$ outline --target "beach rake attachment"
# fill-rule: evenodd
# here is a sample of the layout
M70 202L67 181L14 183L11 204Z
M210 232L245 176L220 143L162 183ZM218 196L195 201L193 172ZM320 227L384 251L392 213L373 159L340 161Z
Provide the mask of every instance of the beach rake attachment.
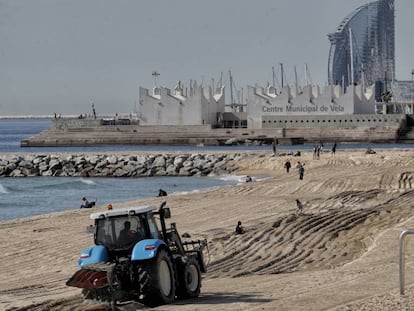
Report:
M66 285L85 289L98 289L106 287L109 285L109 280L115 265L113 264L94 264L92 265L87 265L83 267L79 270L75 272L73 276L66 282Z

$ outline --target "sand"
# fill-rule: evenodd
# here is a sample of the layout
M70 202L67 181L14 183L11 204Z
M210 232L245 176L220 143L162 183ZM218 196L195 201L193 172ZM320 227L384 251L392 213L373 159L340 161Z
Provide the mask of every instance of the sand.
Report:
M318 160L312 160L312 153L307 152L300 157L272 156L268 153L237 163L242 168L234 174L248 174L256 178L255 182L183 195L171 195L166 198L180 233L189 232L193 238L207 238L209 247L208 273L203 276L201 297L156 308L161 310L414 310L414 237L408 236L406 240L406 270L405 295L399 295L399 236L404 229L414 228L414 148L401 149L375 149L376 154L366 154L364 150L338 150L334 156L325 151ZM77 257L82 249L92 244L92 236L86 233L86 227L91 224L89 217L90 210L78 210L75 206L73 211L56 213L0 223L1 247L0 310L100 310L98 305L84 304L80 289L65 286L65 282L77 269ZM161 197L133 202L114 204L114 208L131 205L161 204ZM304 180L299 180L295 164L299 160L305 163ZM132 302L121 305L119 310L137 310L146 308ZM242 221L247 233L238 236L233 233L238 220ZM304 205L303 215L295 215L297 197ZM284 171L283 164L290 157L293 167L289 174ZM259 182L258 177L264 175L272 176ZM94 210L106 209L102 205Z

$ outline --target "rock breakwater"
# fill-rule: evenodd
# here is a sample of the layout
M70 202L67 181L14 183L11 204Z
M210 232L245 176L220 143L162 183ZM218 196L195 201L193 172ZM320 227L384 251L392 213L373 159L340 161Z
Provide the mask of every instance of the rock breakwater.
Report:
M159 154L137 155L51 155L48 154L40 155L23 154L25 155L6 155L0 156L0 177L20 177L43 176L62 176L100 177L136 177L159 176L205 176L211 174L221 174L230 173L236 170L238 161L249 155L241 153L227 154L220 153L218 154Z

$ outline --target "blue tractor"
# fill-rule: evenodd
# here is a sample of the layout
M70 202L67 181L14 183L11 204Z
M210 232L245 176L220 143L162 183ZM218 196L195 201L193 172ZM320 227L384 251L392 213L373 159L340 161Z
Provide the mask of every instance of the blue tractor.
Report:
M207 245L207 240L200 240L182 241L174 222L167 228L165 219L170 218L170 209L166 207L164 201L158 209L153 206L144 206L114 209L91 214L90 218L94 220L94 226L90 226L94 234L94 246L84 249L79 256L78 263L79 269L65 284L81 288L84 298L109 303L113 306L118 302L130 300L135 300L151 307L171 303L177 299L194 298L199 296L201 284L201 273L206 273L206 268L203 258L203 251Z

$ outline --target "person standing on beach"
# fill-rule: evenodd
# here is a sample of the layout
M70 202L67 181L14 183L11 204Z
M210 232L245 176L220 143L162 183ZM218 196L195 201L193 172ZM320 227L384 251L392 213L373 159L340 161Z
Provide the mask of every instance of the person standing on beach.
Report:
M303 180L304 172L304 167L303 165L299 160L296 167L298 168L299 178L301 180Z
M287 173L289 173L289 171L291 167L291 162L288 160L287 160L284 165L284 169L285 168Z
M333 156L334 155L335 155L337 145L335 141L331 151Z
M276 155L277 147L276 147L278 143L278 141L276 138L272 143L273 155Z
M302 215L303 213L303 205L299 199L296 199L297 210L295 214L298 215Z

